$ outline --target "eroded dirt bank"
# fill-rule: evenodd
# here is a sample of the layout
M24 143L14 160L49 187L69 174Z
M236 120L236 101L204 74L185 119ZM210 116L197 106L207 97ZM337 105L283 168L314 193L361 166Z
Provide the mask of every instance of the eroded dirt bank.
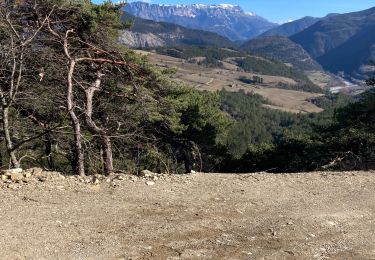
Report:
M349 172L345 173L312 173L277 175L267 174L236 175L232 174L196 174L180 177L156 178L152 181L127 177L108 182L104 180L89 184L69 178L46 179L19 184L15 187L5 183L0 186L0 229L1 259L375 259L375 172Z

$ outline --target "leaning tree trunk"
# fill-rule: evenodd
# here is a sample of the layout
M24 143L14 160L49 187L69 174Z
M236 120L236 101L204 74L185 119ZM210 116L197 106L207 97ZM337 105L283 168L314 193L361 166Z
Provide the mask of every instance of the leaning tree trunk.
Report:
M97 126L92 118L93 108L93 99L95 92L101 90L101 79L102 75L98 71L96 81L87 89L85 90L86 98L86 104L85 115L86 123L90 132L94 135L99 136L99 140L103 151L104 174L108 175L113 172L114 167L113 166L113 157L112 146L111 141L109 136L105 130Z
M67 108L72 122L74 133L74 141L76 161L76 169L73 169L76 173L82 176L86 175L85 174L84 163L84 154L82 146L81 124L77 116L74 111L73 92L73 76L76 63L74 60L70 60L68 75L67 97Z

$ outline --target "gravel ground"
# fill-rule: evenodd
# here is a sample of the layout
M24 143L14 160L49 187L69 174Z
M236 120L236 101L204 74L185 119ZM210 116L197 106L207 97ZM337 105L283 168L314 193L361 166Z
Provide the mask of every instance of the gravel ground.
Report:
M7 259L341 259L375 259L375 172L315 173L293 174L206 174L200 173L191 175L141 178L126 176L116 176L111 179L84 179L65 177L52 173L45 178L36 178L13 184L5 180L0 184L0 259Z

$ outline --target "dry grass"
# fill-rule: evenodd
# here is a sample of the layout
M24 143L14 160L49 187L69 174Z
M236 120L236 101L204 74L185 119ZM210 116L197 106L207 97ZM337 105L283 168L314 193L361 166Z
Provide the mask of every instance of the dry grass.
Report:
M224 68L207 68L181 59L144 51L138 52L148 56L151 63L157 65L170 68L177 68L177 72L174 77L178 80L188 84L199 90L212 91L219 91L223 89L235 92L242 90L249 93L255 93L260 95L267 99L273 105L268 105L269 108L297 113L320 112L322 109L305 100L316 97L321 96L321 94L298 91L288 90L276 88L277 83L297 84L294 80L289 78L276 76L263 75L238 71L238 67L228 59L224 62ZM265 80L263 85L245 84L238 79L241 77L252 78L254 76L260 76Z
M323 71L311 71L307 73L308 78L315 84L323 89L326 89L329 85L331 82L335 80L332 76Z

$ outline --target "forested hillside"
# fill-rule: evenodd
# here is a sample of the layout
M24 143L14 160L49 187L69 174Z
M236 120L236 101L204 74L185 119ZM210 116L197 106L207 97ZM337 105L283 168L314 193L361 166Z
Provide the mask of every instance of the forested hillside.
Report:
M291 65L295 68L301 70L321 70L322 68L301 46L295 43L289 39L285 37L279 36L265 36L263 37L257 38L249 41L242 45L241 48L243 50L256 55L260 55L275 59Z
M348 78L361 79L366 79L372 73L365 68L375 56L373 50L375 42L373 34L375 23L374 15L375 13L375 7L367 10L328 17L320 21L303 31L290 37L295 42L299 44L327 70L336 73L340 72L345 74Z
M335 169L373 169L375 165L375 131L374 127L375 117L375 92L372 90L362 95L357 101L345 96L336 95L326 98L322 98L315 101L326 108L325 112L294 118L294 123L285 128L281 135L275 135L273 140L249 145L243 156L225 161L221 169L225 171L231 169L236 172L262 171L283 172L311 171L318 169L330 170ZM255 126L259 127L259 123Z
M249 145L260 145L264 143L271 143L278 139L283 133L287 129L301 120L305 116L270 109L263 106L269 102L258 95L247 94L243 92L234 93L222 90L220 93L222 101L222 110L229 114L235 121L235 122L230 129L227 139L228 151L235 156L242 156L246 151Z

